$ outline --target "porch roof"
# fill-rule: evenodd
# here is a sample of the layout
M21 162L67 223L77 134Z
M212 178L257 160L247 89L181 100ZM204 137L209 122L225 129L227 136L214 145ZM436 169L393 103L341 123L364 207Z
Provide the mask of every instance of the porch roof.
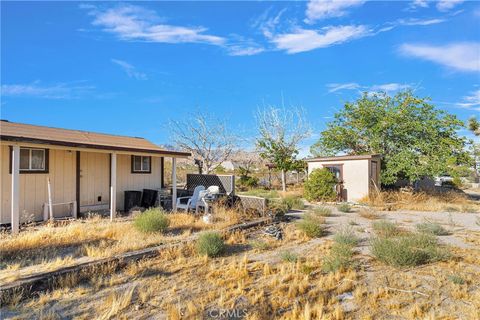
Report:
M143 138L106 134L77 130L66 129L17 123L2 120L0 123L0 141L24 142L29 143L61 146L66 147L85 148L105 150L149 153L168 156L187 157L191 155L187 152L173 151L164 149L157 145Z

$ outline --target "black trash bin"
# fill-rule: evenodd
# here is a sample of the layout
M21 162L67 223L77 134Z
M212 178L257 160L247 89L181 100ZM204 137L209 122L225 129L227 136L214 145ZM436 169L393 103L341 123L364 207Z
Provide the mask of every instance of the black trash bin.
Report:
M158 191L157 190L147 189L143 189L143 193L141 202L141 206L145 208L149 208L155 206L155 203L157 199L158 193Z
M140 191L125 191L124 204L124 209L127 213L128 212L134 207L139 207L141 204L142 192Z

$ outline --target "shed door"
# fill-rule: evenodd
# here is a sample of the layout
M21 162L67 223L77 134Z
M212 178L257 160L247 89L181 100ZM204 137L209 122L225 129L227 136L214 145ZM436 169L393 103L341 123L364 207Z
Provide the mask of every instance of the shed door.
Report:
M80 211L83 212L94 210L101 210L109 208L110 169L110 158L109 154L105 153L81 152L80 155Z

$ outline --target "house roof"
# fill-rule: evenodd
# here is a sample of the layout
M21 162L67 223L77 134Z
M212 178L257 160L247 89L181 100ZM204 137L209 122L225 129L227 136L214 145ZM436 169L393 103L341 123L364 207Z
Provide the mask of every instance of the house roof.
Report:
M367 155L344 155L340 156L322 157L317 157L305 159L306 162L318 162L337 161L358 160L376 158L381 158L381 154L369 154Z
M143 138L107 134L76 130L65 129L34 125L10 122L3 119L0 123L0 141L12 141L25 142L37 144L43 144L72 147L97 149L117 151L139 152L184 157L192 155L187 152L183 152L167 150Z

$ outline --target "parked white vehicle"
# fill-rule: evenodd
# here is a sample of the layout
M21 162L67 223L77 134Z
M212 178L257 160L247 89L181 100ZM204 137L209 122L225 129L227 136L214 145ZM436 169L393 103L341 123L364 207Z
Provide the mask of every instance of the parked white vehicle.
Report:
M446 186L446 185L449 186L453 185L453 179L450 175L446 174L445 174L435 178L435 186L439 187Z

